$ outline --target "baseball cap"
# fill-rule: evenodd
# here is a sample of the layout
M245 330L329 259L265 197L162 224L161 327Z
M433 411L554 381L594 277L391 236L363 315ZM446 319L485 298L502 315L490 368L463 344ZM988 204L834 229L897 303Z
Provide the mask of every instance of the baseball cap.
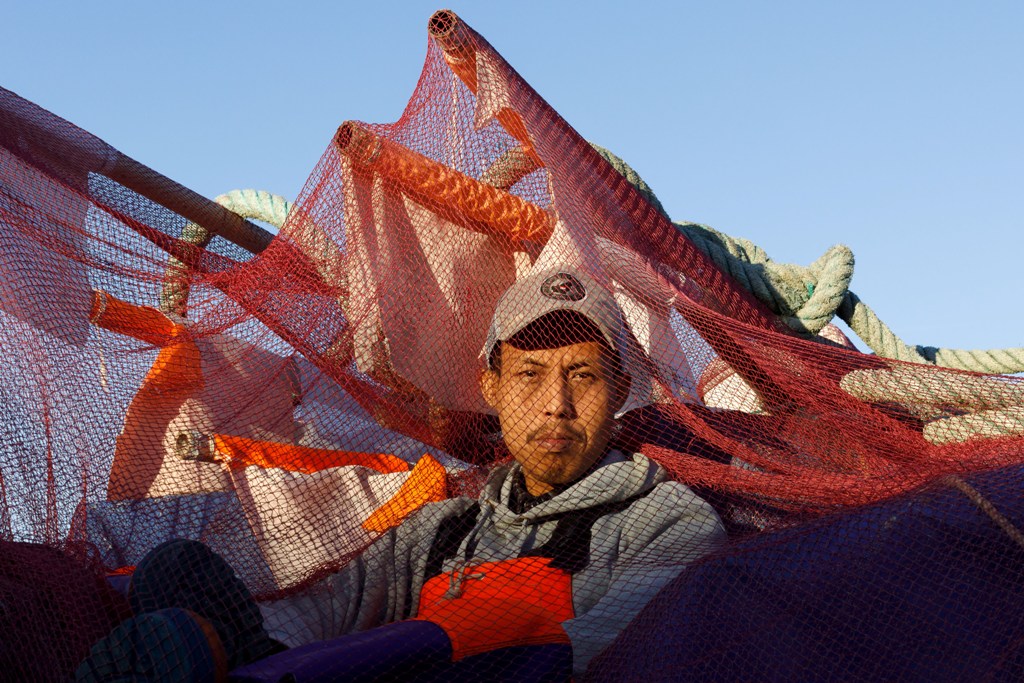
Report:
M612 294L587 275L573 268L557 267L535 272L517 281L509 288L498 302L483 351L485 362L490 366L493 351L499 343L509 339L535 321L548 314L558 311L575 311L594 323L610 346L622 356L625 345L625 329L622 313Z

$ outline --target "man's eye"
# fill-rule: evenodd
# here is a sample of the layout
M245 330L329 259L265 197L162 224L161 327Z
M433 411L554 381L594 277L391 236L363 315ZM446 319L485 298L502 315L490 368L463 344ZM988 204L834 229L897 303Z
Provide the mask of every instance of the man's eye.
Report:
M537 372L533 370L522 370L517 373L517 376L523 379L532 379L537 376Z
M574 373L571 377L574 381L580 382L593 380L597 377L593 373L585 371L579 371Z

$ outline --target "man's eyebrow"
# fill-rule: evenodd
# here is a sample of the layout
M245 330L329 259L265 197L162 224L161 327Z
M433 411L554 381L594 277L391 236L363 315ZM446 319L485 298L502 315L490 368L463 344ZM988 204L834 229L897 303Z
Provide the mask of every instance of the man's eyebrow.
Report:
M547 365L539 359L535 357L529 356L524 356L517 359L516 364L519 365L531 365L541 367L547 367Z

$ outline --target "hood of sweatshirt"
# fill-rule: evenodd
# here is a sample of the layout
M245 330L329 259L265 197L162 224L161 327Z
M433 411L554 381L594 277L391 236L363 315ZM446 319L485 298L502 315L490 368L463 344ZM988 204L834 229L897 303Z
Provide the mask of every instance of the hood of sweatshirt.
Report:
M536 524L568 510L579 510L608 503L613 503L646 493L660 483L669 479L666 471L654 462L641 454L625 454L617 450L611 450L594 470L559 494L521 513L514 512L509 506L513 482L522 467L516 462L497 468L490 476L480 496L482 506L491 508L495 523L510 522L521 524Z

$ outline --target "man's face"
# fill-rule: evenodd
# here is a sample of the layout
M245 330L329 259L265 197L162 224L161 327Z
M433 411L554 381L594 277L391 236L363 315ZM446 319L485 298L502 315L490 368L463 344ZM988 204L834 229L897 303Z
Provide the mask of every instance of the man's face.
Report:
M624 378L611 369L604 346L597 342L589 341L552 349L522 350L502 342L500 349L499 371L486 371L482 380L483 395L490 405L497 411L506 445L513 456L521 464L527 489L533 496L548 493L554 486L573 482L583 474L604 454L610 438L615 412L620 406L625 393Z

